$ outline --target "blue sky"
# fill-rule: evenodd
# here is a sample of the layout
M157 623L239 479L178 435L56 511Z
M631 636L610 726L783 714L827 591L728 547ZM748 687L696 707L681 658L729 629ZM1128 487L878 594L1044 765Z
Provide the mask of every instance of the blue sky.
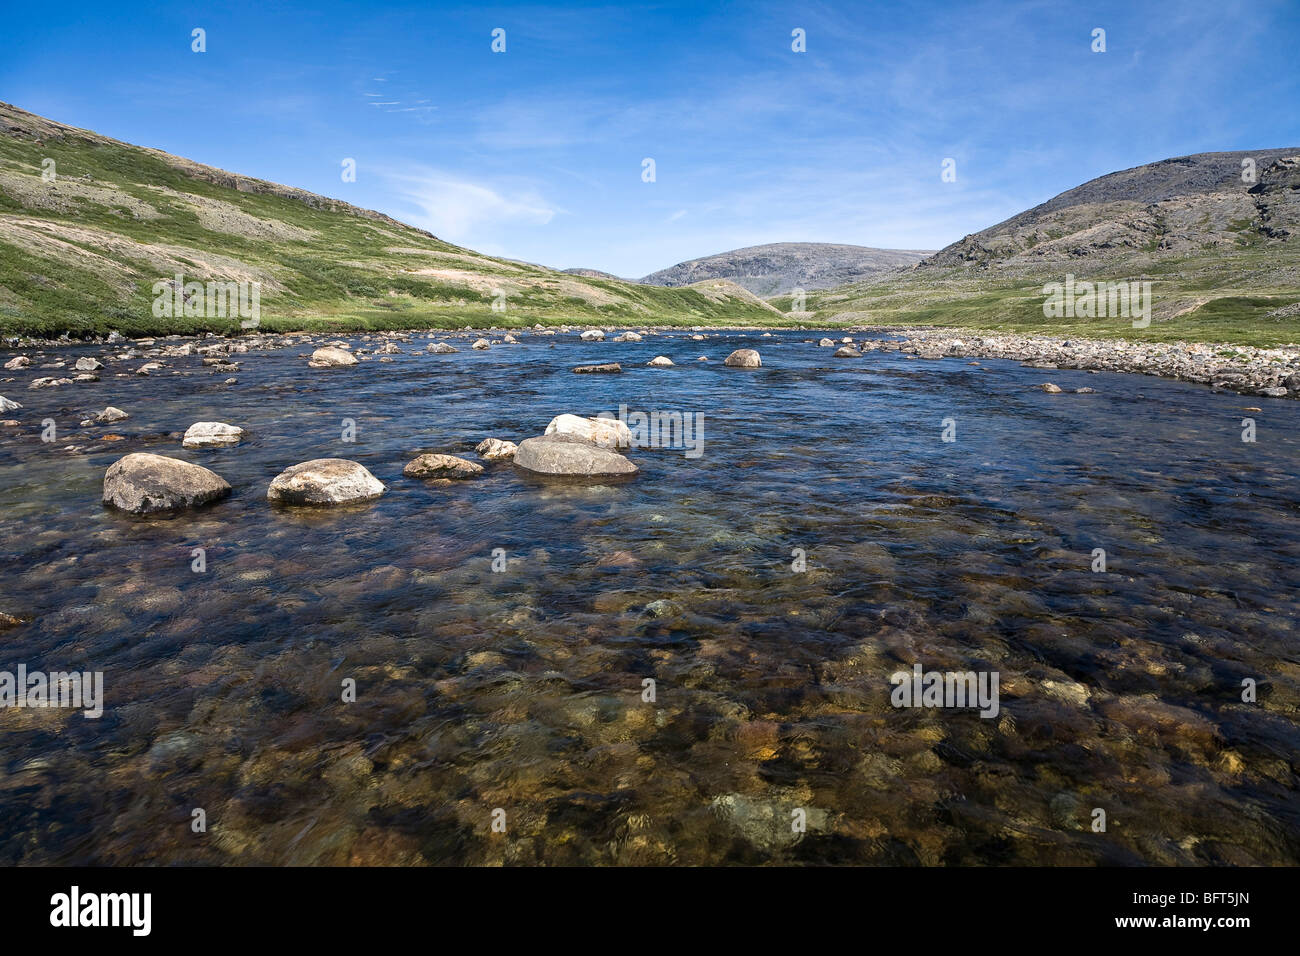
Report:
M768 241L826 241L898 248L938 248L1096 176L1161 158L1205 151L1300 146L1300 0L1178 0L1174 2L686 3L566 6L426 3L10 4L0 34L0 98L52 118L238 172L297 186L378 209L470 248L561 268L583 266L633 277L700 255ZM191 52L191 30L206 30L207 53ZM1092 30L1106 30L1106 53L1092 53ZM356 183L340 179L343 159L356 159ZM506 52L490 50L494 28L506 30ZM955 159L956 182L941 182L943 159ZM807 53L790 50L795 28L805 30ZM643 159L654 158L656 181L642 182Z

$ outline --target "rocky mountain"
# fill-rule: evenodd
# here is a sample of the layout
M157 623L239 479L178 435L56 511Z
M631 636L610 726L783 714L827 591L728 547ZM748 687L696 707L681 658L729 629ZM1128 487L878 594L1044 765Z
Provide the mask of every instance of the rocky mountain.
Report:
M1061 332L1084 335L1139 335L1143 338L1265 344L1300 342L1300 148L1195 154L1152 163L1098 177L995 225L953 243L906 272L886 274L811 295L806 305L816 322L893 325L943 325L1022 332ZM1046 287L1067 282L1138 284L1149 291L1150 317L1106 314L1072 309L1073 315L1048 315L1044 307ZM790 302L773 299L777 308L790 309Z
M1016 269L1041 263L1108 261L1139 253L1178 256L1214 249L1231 251L1250 244L1283 241L1300 231L1300 148L1204 153L1158 161L1096 178L1000 223L951 244L925 261L924 267L971 266L986 269Z
M608 278L572 274L480 254L444 241L384 214L298 189L221 170L157 150L131 145L0 103L0 333L33 335L239 331L238 315L154 315L155 287L181 274L184 282L242 283L260 289L261 326L270 330L512 325L543 323L773 323L773 309L740 287L718 282L673 290Z
M763 297L786 294L797 288L808 290L826 289L858 281L917 263L931 253L923 251L880 249L852 245L807 243L775 243L744 248L686 261L646 276L639 281L647 284L679 288L706 279L723 278L728 279Z

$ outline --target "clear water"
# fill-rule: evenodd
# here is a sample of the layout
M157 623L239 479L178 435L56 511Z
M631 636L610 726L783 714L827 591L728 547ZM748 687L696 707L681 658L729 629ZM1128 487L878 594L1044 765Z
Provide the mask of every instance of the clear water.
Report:
M188 357L169 361L183 375L134 376L28 392L29 369L0 391L24 404L21 429L0 428L0 609L28 621L0 633L0 669L103 670L107 711L98 721L67 710L0 709L0 862L123 864L670 864L837 862L875 864L1300 863L1300 508L1297 504L1300 403L1230 395L1152 378L875 354L837 360L808 333L649 336L643 343L580 343L575 335L534 337L486 352L409 356L332 371L306 368L307 346L241 355L237 386ZM401 477L402 466L421 451L471 454L484 436L523 440L560 413L616 412L620 407L702 414L704 454L636 448L640 475L617 483L557 484L496 462L478 479L439 486ZM140 520L101 508L103 469L127 451L151 451L205 464L235 486L230 500L180 517ZM276 509L264 499L268 482L286 466L319 456L357 459L389 486L375 503L333 510ZM926 670L998 671L1001 713L892 707L890 675L920 662ZM186 452L173 434L202 419L240 424L252 436L237 448ZM742 345L762 351L762 370L724 369L720 359ZM110 403L131 413L124 423L80 429L77 421ZM572 375L572 365L621 360L623 375ZM40 419L56 419L59 441L40 442ZM1242 678L1258 681L1258 701L1242 702ZM1256 419L1256 442L1241 441L1243 417ZM193 809L206 811L207 833L191 832ZM356 443L341 442L343 418L356 421ZM1092 571L1094 548L1106 550L1108 572ZM956 442L940 441L945 417L955 420ZM340 699L347 678L357 681L356 702ZM1068 390L1056 396L1035 389L1047 379ZM680 367L643 368L658 353ZM201 546L208 570L190 569Z

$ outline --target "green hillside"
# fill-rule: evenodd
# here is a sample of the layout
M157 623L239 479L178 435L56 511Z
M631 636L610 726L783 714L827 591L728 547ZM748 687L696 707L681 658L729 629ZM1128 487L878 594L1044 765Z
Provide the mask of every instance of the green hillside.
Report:
M159 317L154 315L155 284L182 273L185 281L260 282L261 328L272 331L368 329L575 323L650 324L779 324L782 318L758 298L725 280L674 289L579 276L476 254L377 213L291 188L247 178L59 124L0 102L0 334L42 336L103 334L113 329L126 335L239 331L238 315Z

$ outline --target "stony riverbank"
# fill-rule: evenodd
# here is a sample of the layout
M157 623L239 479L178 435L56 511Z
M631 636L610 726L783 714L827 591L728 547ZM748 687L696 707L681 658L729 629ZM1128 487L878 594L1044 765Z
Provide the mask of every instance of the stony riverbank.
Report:
M1002 333L974 334L967 330L924 328L912 329L861 327L853 329L857 346L865 351L895 351L919 356L923 359L957 358L1017 360L1028 367L1074 369L1136 373L1205 384L1215 389L1272 397L1300 397L1300 346L1265 348L1207 343L1156 342L1149 343L1121 340L1101 340ZM861 339L860 333L891 335L890 339Z

